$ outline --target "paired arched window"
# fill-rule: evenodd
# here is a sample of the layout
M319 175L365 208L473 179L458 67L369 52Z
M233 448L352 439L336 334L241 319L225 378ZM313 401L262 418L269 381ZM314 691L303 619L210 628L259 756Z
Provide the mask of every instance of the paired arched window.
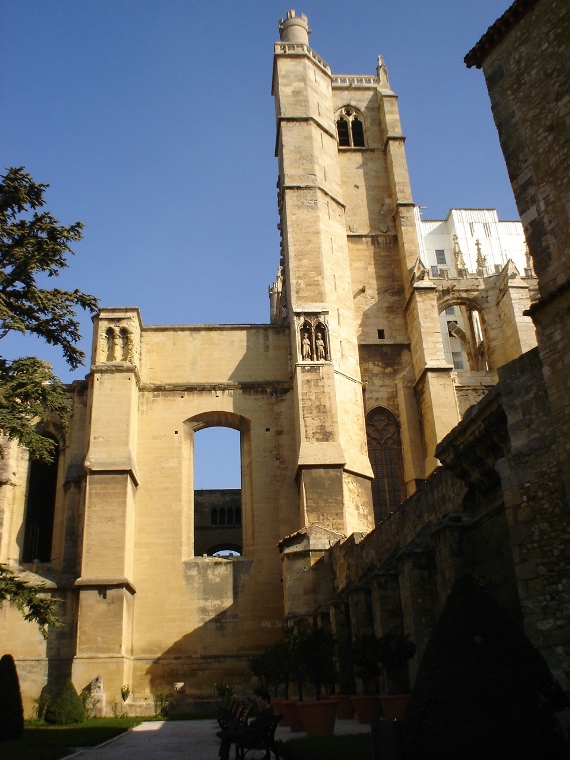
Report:
M396 418L389 410L382 407L377 407L369 412L366 418L366 426L368 449L371 464L374 476L372 483L372 491L375 520L377 524L386 518L403 500L403 491L402 462L399 426Z
M365 147L364 125L362 117L353 107L347 106L340 110L336 123L338 143L340 147Z

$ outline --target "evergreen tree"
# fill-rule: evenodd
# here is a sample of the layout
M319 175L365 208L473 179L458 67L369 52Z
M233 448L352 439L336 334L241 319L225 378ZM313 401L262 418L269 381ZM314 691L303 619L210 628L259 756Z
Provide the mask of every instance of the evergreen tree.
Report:
M467 576L456 581L421 661L405 720L406 740L406 757L410 760L517 760L563 760L568 758L562 731L554 713L566 705L565 694L555 681L545 661L524 634L521 628L500 608L479 579Z
M45 720L49 723L59 725L64 725L83 722L86 718L85 708L72 682L68 679L62 685L53 698L49 703L45 713Z
M23 709L19 681L16 666L12 655L6 654L0 658L0 741L6 741L17 740L21 738L24 727Z
M42 596L45 591L42 587L30 584L17 575L6 566L0 563L0 604L4 601L13 602L26 620L36 622L43 637L47 639L48 635L47 630L48 626L59 627L63 625L55 613L56 608L60 599Z
M57 277L67 265L66 256L73 253L70 245L82 238L82 223L78 222L68 227L61 225L48 211L37 211L45 205L44 193L49 185L36 183L20 166L8 169L0 184L0 339L12 331L35 335L60 348L69 366L75 368L83 362L84 354L76 345L80 337L75 308L79 307L94 312L97 307L97 299L78 290L69 291L43 287L46 278ZM53 443L36 432L37 422L56 416L64 426L67 412L64 387L46 364L33 357L12 360L0 359L0 429L8 438L16 440L27 448L33 458L50 461L53 451Z

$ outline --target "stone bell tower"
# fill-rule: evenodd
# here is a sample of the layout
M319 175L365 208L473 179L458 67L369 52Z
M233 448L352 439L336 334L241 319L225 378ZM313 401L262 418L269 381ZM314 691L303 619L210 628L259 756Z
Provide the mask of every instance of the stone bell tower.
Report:
M366 441L362 384L359 365L357 334L346 234L345 212L339 167L331 84L331 71L327 65L308 45L309 30L307 16L290 11L279 25L281 41L275 45L273 88L276 104L279 174L278 191L282 239L282 274L286 290L283 294L280 319L288 321L291 330L298 458L297 469L301 508L301 525L319 524L344 535L373 528L370 480L372 476Z

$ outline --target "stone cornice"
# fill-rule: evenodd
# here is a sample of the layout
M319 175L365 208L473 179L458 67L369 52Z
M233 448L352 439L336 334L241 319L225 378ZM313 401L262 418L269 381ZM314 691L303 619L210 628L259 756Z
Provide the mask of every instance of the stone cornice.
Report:
M489 54L519 22L538 2L538 0L516 0L507 10L487 31L480 39L476 45L465 55L464 62L468 68L474 67L481 68L484 60Z

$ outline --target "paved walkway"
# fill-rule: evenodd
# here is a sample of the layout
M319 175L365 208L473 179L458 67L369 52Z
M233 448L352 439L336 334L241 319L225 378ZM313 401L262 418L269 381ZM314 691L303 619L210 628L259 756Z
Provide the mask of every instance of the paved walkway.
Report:
M217 725L213 719L194 721L174 721L170 722L156 721L143 723L117 738L98 747L82 749L72 756L76 760L217 760L220 741L216 736ZM354 720L337 720L335 726L335 734L346 734L370 732L370 726L361 724ZM292 733L289 727L278 727L275 738L286 741L292 738L303 737L305 733ZM234 758L233 749L229 757Z

